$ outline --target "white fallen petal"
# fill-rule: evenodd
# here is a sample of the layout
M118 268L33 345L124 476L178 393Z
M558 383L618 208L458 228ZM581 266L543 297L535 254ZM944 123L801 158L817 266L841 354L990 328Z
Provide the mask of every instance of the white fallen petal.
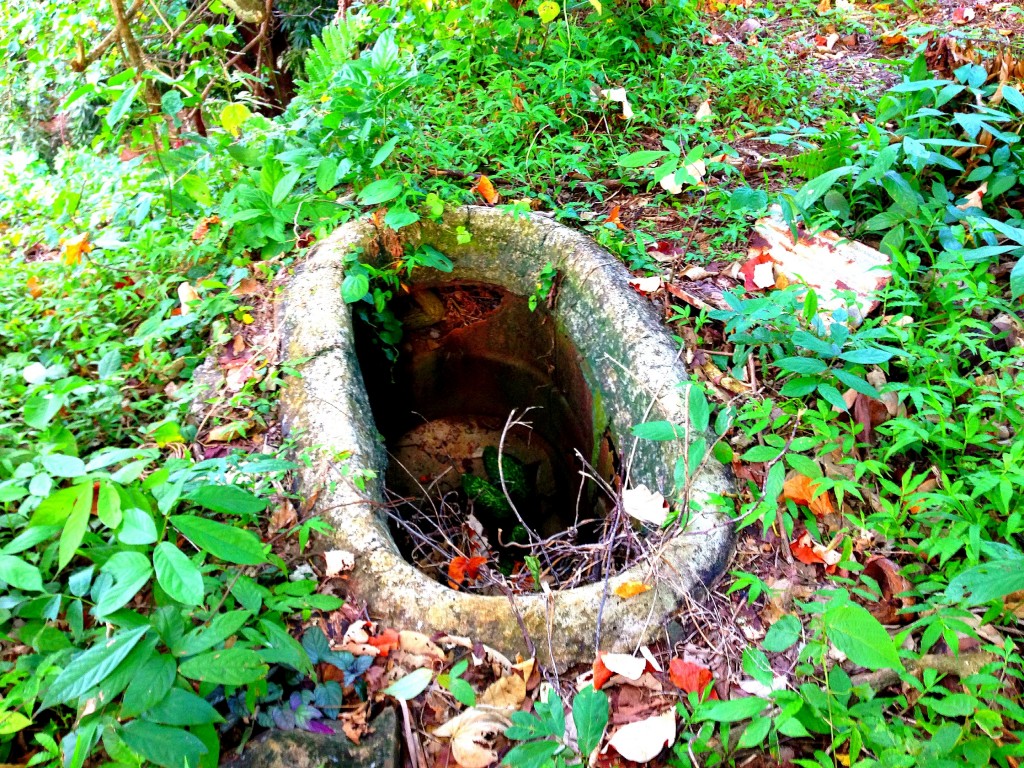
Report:
M600 93L602 97L612 101L617 102L622 104L622 117L626 119L632 119L634 115L625 89L623 88L614 88L612 89L603 89Z
M623 509L631 516L639 520L660 526L666 521L670 510L663 495L655 491L651 491L644 485L640 485L634 488L623 491L622 495Z
M637 680L641 677L645 670L647 665L647 660L641 657L635 657L629 654L606 653L601 658L602 662L607 669L613 673L620 675L630 680Z
M648 763L660 754L665 747L674 743L676 736L675 712L670 709L659 715L624 725L615 732L609 741L609 746L613 747L624 759L639 763Z
M28 384L39 384L46 380L47 375L47 371L45 366L37 361L27 366L22 373L23 377Z

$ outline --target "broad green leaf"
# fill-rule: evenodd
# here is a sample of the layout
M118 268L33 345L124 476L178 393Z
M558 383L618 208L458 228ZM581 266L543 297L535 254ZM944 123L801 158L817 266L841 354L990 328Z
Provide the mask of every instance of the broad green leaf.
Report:
M50 474L56 477L67 478L74 478L86 474L85 463L77 457L56 453L43 456L41 460L44 469Z
M180 179L181 187L193 200L203 206L212 206L214 201L212 193L208 183L205 179L195 174L187 174Z
M698 432L703 432L708 429L710 421L710 407L703 390L699 387L690 384L688 395L688 410L691 430Z
M763 649L770 652L781 652L787 650L799 640L802 629L801 623L795 615L787 614L771 625L762 642Z
M559 14L561 9L558 3L553 0L545 0L537 6L537 14L543 24L548 24L554 20Z
M632 430L633 436L643 439L658 441L666 441L682 438L685 434L683 428L668 421L656 421L652 422L647 422L635 425Z
M313 665L303 646L283 628L267 619L261 619L259 625L270 647L260 651L260 657L269 662L267 651L273 651L273 662L285 664L304 674L313 675Z
M769 702L756 697L748 697L723 701L707 701L702 703L695 719L726 723L737 722L755 717L761 713L767 706Z
M320 192L325 193L332 189L335 185L335 179L338 166L338 161L333 157L326 157L318 166L316 176L316 183Z
M116 536L121 543L129 545L144 545L154 543L157 539L157 531L152 516L147 512L136 507L131 507L123 510L121 526Z
M595 691L591 684L576 694L572 706L572 717L576 727L579 749L586 765L590 756L600 743L609 718L609 705L607 695L602 691Z
M371 162L370 167L374 168L382 164L392 153L401 137L399 136L395 136L379 148Z
M171 524L197 547L224 561L244 565L255 565L267 562L263 543L253 534L247 531L200 517L179 515L170 517Z
M76 492L72 508L61 534L58 551L58 570L62 570L71 561L83 539L89 524L93 495L93 487L91 483L86 483L76 487Z
M820 360L815 358L803 357L787 357L779 360L774 364L783 371L801 374L811 375L821 373L828 368L827 364Z
M301 172L296 170L289 173L280 179L274 188L271 202L274 207L278 207L290 195L301 175Z
M32 724L32 720L21 713L16 711L0 711L0 736L10 735L22 730Z
M1010 285L1012 298L1015 300L1024 295L1024 257L1015 263L1010 274Z
M112 129L130 110L137 94L142 84L141 80L124 90L120 96L111 108L105 119L107 126Z
M210 683L228 685L244 685L266 677L268 667L256 652L247 648L232 648L213 651L194 656L182 662L179 666L179 673L186 678Z
M854 663L872 670L885 669L903 670L903 666L891 637L879 621L862 606L847 602L830 603L823 616L825 634L830 641Z
M232 136L237 138L240 133L240 128L251 115L250 110L244 104L236 103L232 103L225 106L221 113L221 124Z
M425 690L433 678L433 671L428 668L421 668L400 678L382 691L383 693L399 700L406 701L413 699Z
M103 593L93 610L94 615L101 617L108 615L124 606L142 589L152 576L152 569L149 559L139 552L123 551L115 554L101 567L101 572L110 575L114 580L114 584Z
M207 752L207 747L193 734L180 728L164 726L142 720L134 720L120 726L119 735L129 747L146 760L164 768L197 768L201 756Z
M202 575L194 563L172 543L163 540L155 547L153 554L153 564L160 587L175 601L192 606L202 605L204 591Z
M856 166L846 166L828 171L807 183L800 190L795 197L796 204L805 210L832 188L835 183L842 177L850 175L856 170Z
M177 656L190 656L206 650L224 641L239 631L251 617L250 611L240 609L216 615L208 625L197 628L178 641L171 644L172 650Z
M952 579L945 593L947 598L956 602L963 602L969 606L980 605L1003 597L1014 592L1024 589L1024 559L1009 558L988 562L966 569Z
M144 715L145 720L172 726L191 726L223 722L223 718L208 701L192 692L177 688L172 688L159 703L149 709Z
M161 101L162 113L170 117L175 117L184 107L183 101L180 93L176 90L169 90L163 94Z
M121 524L122 520L120 497L115 488L108 482L101 482L96 497L96 510L97 516L101 523L111 529L115 529Z
M44 429L65 404L67 396L50 393L33 394L26 400L23 410L23 418L28 425L37 429Z
M403 190L403 185L400 178L396 177L389 177L371 183L362 189L358 195L358 202L363 205L377 205L381 203L389 201L399 196Z
M369 291L369 278L365 273L359 272L350 272L344 279L341 288L341 293L343 300L347 303L355 303L360 301L366 296Z
M747 187L742 187L737 189L730 195L728 204L729 210L734 212L761 211L768 205L768 196L766 192L762 190L757 190Z
M171 656L164 654L151 656L129 683L123 697L120 714L121 718L133 717L154 706L164 698L173 685L177 672L177 664Z
M858 364L877 364L886 362L893 357L893 353L887 350L875 348L864 348L841 353L839 357L847 362Z
M551 757L561 748L559 742L551 740L526 742L517 745L505 755L501 764L518 768L545 768L552 765Z
M207 509L224 514L253 515L264 511L268 505L267 501L258 497L242 488L232 485L205 485L199 487L188 494L185 498Z
M11 587L26 591L43 591L42 579L39 569L35 566L15 556L3 554L0 558L0 581L4 582Z
M108 638L101 639L88 650L74 658L52 683L46 693L42 706L46 708L59 704L72 702L104 681L126 657L147 632L149 627L145 626L119 632Z
M646 166L663 158L669 154L667 151L655 150L643 150L618 158L617 163L620 167L627 168L634 168Z

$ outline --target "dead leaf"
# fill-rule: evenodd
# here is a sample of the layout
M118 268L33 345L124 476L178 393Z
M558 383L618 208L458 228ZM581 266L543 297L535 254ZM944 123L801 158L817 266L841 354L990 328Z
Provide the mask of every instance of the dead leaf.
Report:
M240 297L259 293L262 284L254 278L250 277L246 277L239 281L239 282L231 292L232 295Z
M951 20L953 24L962 25L967 24L975 18L976 14L972 8L966 7L958 7L954 9Z
M749 35L761 29L762 25L758 19L751 17L740 24L737 31L742 35Z
M26 282L26 287L29 294L33 299L39 298L43 293L39 278L33 275L28 278Z
M738 687L742 690L754 696L765 698L769 698L774 691L784 690L787 686L787 681L785 677L781 676L773 676L771 684L767 685L753 679L746 679L739 682Z
M627 599L650 590L652 587L640 581L627 581L619 584L612 590L615 595L623 599Z
M904 44L908 42L907 36L899 32L887 33L889 34L884 33L879 37L883 45L892 46Z
M817 481L800 474L794 474L784 482L783 496L797 504L808 507L818 518L836 513L828 490L815 497L814 495L818 485Z
M826 566L826 573L832 573L842 557L840 552L826 547L814 541L809 532L805 530L799 537L790 543L790 551L796 559L805 564L822 564Z
M497 711L473 707L466 710L434 731L433 735L438 738L449 738L453 756L462 768L485 768L498 759L498 755L495 746L497 739L511 723L504 715Z
M638 680L643 674L647 667L647 663L646 659L636 657L630 654L610 653L604 653L601 658L602 662L607 670L614 674L620 675L629 680Z
M982 209L982 197L986 194L988 187L987 182L983 182L980 186L965 197L965 202L957 206L958 209L967 211L970 208L975 208Z
M647 661L650 666L655 672L662 673L664 670L653 654L648 646L640 646L640 652Z
M672 682L685 693L696 693L700 695L715 681L710 670L697 664L678 658L673 658L669 667L669 675ZM713 687L707 699L715 700L719 698Z
M836 43L839 41L840 37L837 33L832 33L826 36L817 35L815 38L815 44L819 51L825 52L832 51Z
M670 511L669 505L664 496L658 492L650 490L642 484L636 487L622 491L622 500L623 508L631 517L658 526L664 524Z
M396 630L388 628L376 636L368 638L367 643L377 648L380 656L387 656L390 651L398 649L400 645L400 638L399 634Z
M633 119L634 114L625 89L623 88L614 88L612 89L601 89L600 96L614 102L621 103L622 107L622 119Z
M768 253L759 253L746 261L740 268L739 272L743 277L745 289L749 291L761 290L774 287L776 280L774 270L774 260Z
M599 651L593 665L593 686L595 690L601 690L612 676L612 672L606 667L603 661L604 653Z
M819 15L823 15L829 13L832 9L831 0L820 0L817 6L817 11Z
M452 559L448 567L448 575L449 587L457 591L465 581L474 582L478 578L480 568L487 562L487 558L480 556L468 557L457 556Z
M641 293L650 294L660 289L664 280L659 276L651 276L642 278L629 278L628 283Z
M513 710L519 708L526 696L526 681L524 677L518 674L511 674L496 681L489 686L481 696L478 702L479 706L488 706L498 709Z
M477 192L483 199L489 205L493 206L499 201L500 197L492 183L486 175L481 175L476 184L472 187L472 191Z
M881 600L867 605L868 610L883 624L904 623L909 621L914 617L905 610L914 604L914 597L905 594L912 589L911 583L902 575L898 566L888 558L878 556L870 558L865 564L863 574L877 582L881 590Z
M252 423L245 420L237 420L212 428L206 436L206 441L211 442L230 442L245 435L252 427Z
M672 744L676 737L675 712L670 709L658 715L621 726L609 739L608 746L614 748L618 754L627 760L639 763L647 763L653 761L665 747Z
M621 230L625 230L627 228L620 222L620 213L621 205L615 205L601 224L612 224Z
M325 566L325 577L330 578L349 571L353 569L355 564L355 557L352 552L345 550L331 550L324 552Z
M278 506L272 514L270 520L271 525L275 530L279 530L290 527L297 522L297 515L294 506L291 501L286 499Z
M70 266L76 265L80 263L83 255L93 251L93 246L89 240L88 233L83 233L68 239L61 239L60 244L62 247L64 263Z
M404 652L420 656L432 657L437 660L443 660L445 655L441 648L432 641L425 635L419 632L404 630L399 632L399 649Z
M187 282L183 282L178 285L177 291L180 303L180 315L188 315L191 311L190 304L195 301L198 301L200 297L196 290Z
M706 99L699 106L694 116L695 122L700 122L708 118L712 117L713 113L710 105L710 101Z

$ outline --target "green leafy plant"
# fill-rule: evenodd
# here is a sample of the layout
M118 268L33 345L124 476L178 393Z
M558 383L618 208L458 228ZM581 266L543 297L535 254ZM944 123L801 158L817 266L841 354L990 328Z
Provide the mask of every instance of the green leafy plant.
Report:
M505 732L505 736L511 740L524 742L514 746L502 760L502 764L522 768L539 768L550 765L556 766L587 765L593 752L600 743L608 722L609 714L607 695L588 686L575 695L572 705L572 715L577 735L575 746L566 741L566 724L562 701L553 690L549 690L546 700L534 702L535 715L517 711L511 715L512 724Z

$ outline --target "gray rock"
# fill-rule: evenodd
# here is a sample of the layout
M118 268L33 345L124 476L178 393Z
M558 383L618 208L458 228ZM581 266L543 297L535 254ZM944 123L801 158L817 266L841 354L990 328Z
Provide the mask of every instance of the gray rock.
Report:
M314 733L298 730L289 731L271 730L247 746L242 756L225 764L225 768L394 768L399 765L399 748L396 712L388 707L373 721L369 732L356 745L341 733L331 735Z
M692 486L691 499L696 506L679 532L647 560L604 582L555 593L518 596L514 608L508 599L454 591L423 574L400 556L379 507L386 455L375 426L356 357L350 308L340 299L344 255L370 242L375 232L370 222L356 221L340 227L297 268L279 307L283 359L307 359L299 368L303 378L289 381L282 394L282 422L301 447L325 447L323 459L300 476L300 493L309 494L322 487L315 507L335 525L336 547L356 553L356 563L347 583L352 594L367 602L372 616L394 627L466 635L509 654L527 650L519 619L530 635L542 660L561 666L592 659L600 616L600 648L627 652L658 634L666 619L699 594L724 571L734 538L731 523L713 504L712 497L732 490L731 474L720 463L710 459ZM523 297L534 293L540 271L550 260L563 278L552 317L581 355L583 372L593 394L595 437L607 428L629 465L629 482L670 493L675 463L684 450L679 442L638 441L630 436L633 425L659 419L686 424L687 373L678 349L647 302L640 299L627 283L629 274L614 256L584 235L536 214L514 216L494 209L471 207L448 212L441 223L424 222L414 228L409 240L434 246L455 263L451 275L422 270L415 275L416 282L474 281L498 284ZM324 486L325 478L337 479L341 452L348 457L342 474L371 469L378 476L361 491L348 479ZM645 580L653 589L624 601L609 593L617 584ZM469 243L459 243L459 227L472 234Z

